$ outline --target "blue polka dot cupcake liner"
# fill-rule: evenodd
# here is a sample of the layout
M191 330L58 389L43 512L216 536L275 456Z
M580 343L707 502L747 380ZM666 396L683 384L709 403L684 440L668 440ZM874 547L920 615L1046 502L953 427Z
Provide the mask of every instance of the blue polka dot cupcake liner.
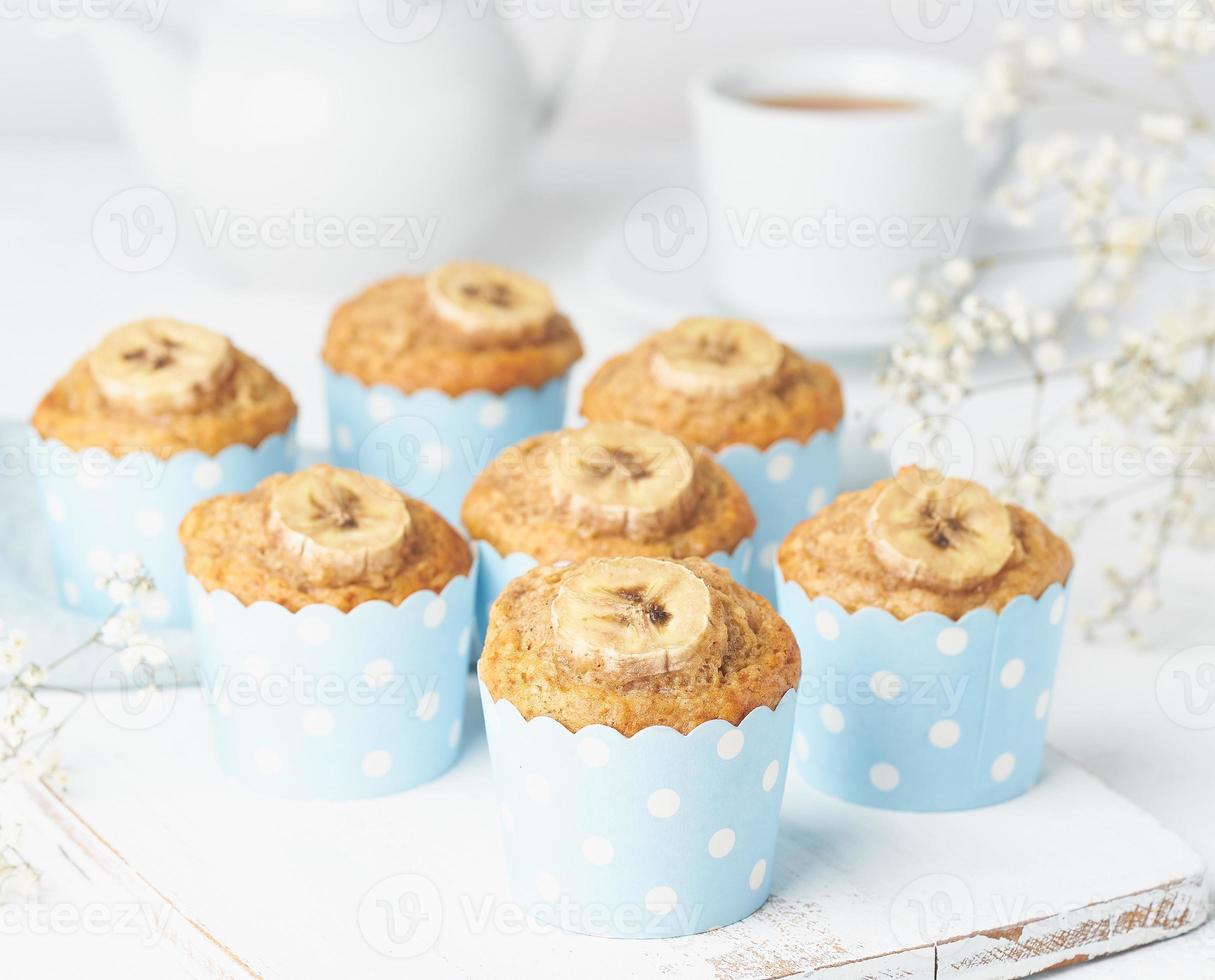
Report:
M568 374L552 380L539 388L517 387L500 396L483 390L452 397L433 389L407 394L386 385L367 386L353 378L325 368L331 454L336 465L358 470L381 479L436 508L448 521L459 525L462 502L473 480L501 450L529 436L560 428L564 419Z
M489 611L493 602L511 580L541 563L536 558L521 552L515 552L505 556L501 555L493 545L483 540L473 542L479 551L480 563L477 602L478 624L483 632L488 623ZM749 578L753 561L753 542L750 537L740 542L732 552L718 551L707 557L707 560L726 569L736 581L745 584Z
M976 608L957 620L929 611L901 620L881 608L864 608L850 614L829 597L810 598L798 583L785 581L777 570L778 608L793 630L801 648L803 666L792 763L811 786L847 801L888 809L920 811L962 810L1000 803L1029 791L1040 775L1047 722L1068 601L1067 587L1054 583L1039 598L1016 596L1000 613Z
M275 603L260 601L247 606L225 590L206 591L196 579L188 579L199 660L199 684L209 708L220 767L225 775L247 790L283 798L343 800L381 796L408 790L439 777L457 761L462 741L476 569L452 579L441 593L421 590L395 606L379 600L360 604L347 613L328 605L312 605L295 612Z
M594 724L573 734L552 718L525 719L505 698L495 704L483 683L481 693L510 879L515 898L532 917L567 931L617 938L666 938L691 935L736 922L756 911L769 895L797 692L789 690L775 710L760 706L735 727L721 720L707 722L686 735L664 726L648 727L628 738L609 727Z
M99 577L110 573L119 555L137 554L156 581L156 592L143 598L141 610L149 623L162 628L188 628L190 624L183 551L177 533L180 522L194 505L216 495L248 491L265 477L293 469L297 451L293 424L285 433L267 437L256 448L234 443L213 456L191 449L162 460L151 453L136 452L117 458L102 449L72 450L60 442L31 436L31 454L49 528L59 594L62 604L95 619L109 615L114 603L95 583Z
M835 498L839 490L841 430L819 431L805 444L783 439L764 450L745 445L729 446L717 454L717 458L742 487L756 513L757 527L754 537L756 556L749 578L740 580L754 591L774 602L773 571L777 549L794 526L813 514Z

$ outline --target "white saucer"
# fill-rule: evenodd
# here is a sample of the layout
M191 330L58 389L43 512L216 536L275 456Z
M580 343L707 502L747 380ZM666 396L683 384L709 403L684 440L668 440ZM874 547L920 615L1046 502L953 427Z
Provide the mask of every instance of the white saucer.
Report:
M662 273L645 267L629 253L620 228L607 229L595 242L586 257L588 284L617 312L644 325L646 332L694 314L732 314L709 288L709 263L704 255L688 269ZM765 326L784 342L803 350L829 352L850 352L873 351L889 347L904 335L907 317L897 314L876 317L830 318L764 319Z

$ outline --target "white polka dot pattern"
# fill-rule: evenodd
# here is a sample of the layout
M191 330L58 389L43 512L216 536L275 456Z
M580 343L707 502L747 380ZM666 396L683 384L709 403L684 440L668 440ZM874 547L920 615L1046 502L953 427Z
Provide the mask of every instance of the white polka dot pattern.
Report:
M840 477L840 435L838 431L819 431L805 443L782 439L764 449L743 445L729 446L718 453L718 459L738 482L750 501L757 518L755 537L757 560L744 584L774 602L776 596L774 568L777 548L795 525L823 508L836 496Z
M812 786L847 800L886 808L930 811L968 808L994 804L1026 792L1038 778L1044 749L1044 732L1062 634L1068 594L1060 584L1049 587L1041 597L1019 596L998 613L979 608L955 621L931 612L900 620L879 609L845 610L829 599L808 597L797 583L781 583L778 589L778 607L799 641L806 669L802 683L824 695L838 690L842 701L805 705L798 714L792 762Z
M894 790L900 783L900 774L895 766L886 762L881 762L872 766L869 771L869 779L873 786L880 791L887 792Z
M786 482L792 474L794 466L793 460L788 454L778 453L769 459L766 468L767 477L770 482L777 484Z
M269 474L294 469L294 459L286 435L272 435L256 447L236 443L211 456L190 449L162 461L146 453L132 453L117 460L98 450L74 455L61 446L60 465L35 474L54 545L52 552L58 582L73 581L74 590L60 588L63 599L93 618L107 616L113 605L105 590L94 587L98 578L111 575L118 555L135 554L152 574L161 597L148 606L147 616L157 628L187 628L191 625L185 573L177 529L187 512L200 501L220 493L247 490Z
M528 829L527 834L509 830L503 835L517 897L546 922L544 906L555 902L557 895L574 909L592 904L644 910L643 936L676 936L729 924L751 913L766 897L779 822L783 760L788 755L797 692L789 692L775 711L757 708L737 728L715 720L685 735L660 726L644 729L630 738L597 726L574 734L547 718L525 721L508 702L494 703L482 685L482 709L497 720L486 725L501 808L512 815L508 826ZM630 927L605 921L589 930L605 936Z
M834 705L827 704L822 706L819 713L823 727L829 732L837 734L843 731L845 727L846 721L844 714L839 708Z
M680 799L678 793L671 789L664 788L656 791L650 795L647 801L647 808L651 815L660 819L670 818L679 811Z
M197 489L209 491L213 490L219 485L223 478L223 470L221 464L213 458L201 462L195 467L192 473L192 480Z
M938 635L936 645L939 652L946 656L957 656L965 651L968 641L968 635L962 627L953 626L942 630Z
M438 596L420 591L399 604L365 603L344 614L331 607L313 606L294 612L269 602L246 605L222 590L207 593L191 581L189 596L205 690L215 691L213 721L221 736L216 741L223 770L249 789L291 798L353 799L397 793L439 776L457 760L461 748L467 677L467 647L459 639L471 629L476 585L470 577L457 577ZM259 749L273 750L279 763L271 766ZM436 602L442 602L443 616L435 616Z
M369 778L377 779L387 775L392 766L392 756L387 750L374 750L364 757L361 764L363 773Z
M601 767L607 765L610 759L610 751L606 742L601 739L593 737L585 737L579 740L578 752L583 763L591 767Z

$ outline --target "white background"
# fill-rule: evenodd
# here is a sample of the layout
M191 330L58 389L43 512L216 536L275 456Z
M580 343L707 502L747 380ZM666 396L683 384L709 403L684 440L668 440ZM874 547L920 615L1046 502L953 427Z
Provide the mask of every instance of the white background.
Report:
M301 287L289 293L234 285L209 266L184 256L145 276L118 273L101 262L89 239L89 217L106 196L139 176L124 154L102 79L91 63L82 33L98 25L45 22L29 15L0 20L0 328L6 343L0 415L25 417L56 375L106 327L155 310L220 326L273 366L300 398L306 440L317 442L323 431L316 356L329 311L338 297ZM519 263L550 281L588 340L588 365L629 342L642 325L625 322L599 302L582 265L587 246L646 190L689 173L684 92L688 79L712 66L762 52L814 44L860 44L921 49L898 29L885 0L701 0L690 28L679 32L668 19L619 24L614 46L598 74L580 85L519 199L487 244L487 253L508 253ZM1156 626L1157 649L1141 653L1117 644L1083 644L1074 630L1064 654L1051 729L1051 740L1215 859L1215 731L1186 731L1167 718L1154 697L1156 675L1172 652L1215 639L1210 616L1210 558L1194 555L1169 573L1170 610ZM1085 977L1215 977L1215 928L1202 935L1076 971ZM980 0L970 28L937 52L974 61L988 48L1001 7L995 0ZM1113 532L1081 553L1082 594L1095 597L1100 569L1124 544ZM847 373L852 402L863 400L872 360L863 358L836 364ZM976 429L1015 416L1016 410L993 404ZM534 32L560 44L565 25ZM1 0L0 9L11 14L25 5Z

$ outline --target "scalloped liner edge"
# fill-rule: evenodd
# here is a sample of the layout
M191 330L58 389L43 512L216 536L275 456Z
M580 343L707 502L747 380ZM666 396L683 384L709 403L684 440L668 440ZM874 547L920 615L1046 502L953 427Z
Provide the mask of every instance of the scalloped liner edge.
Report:
M660 725L648 726L628 737L610 726L599 724L589 725L575 732L550 716L539 715L526 720L514 705L504 697L495 701L481 677L478 663L478 682L483 702L486 698L500 716L498 724L507 723L526 729L535 726L562 733L573 738L583 737L585 732L593 736L628 742L652 732L669 732L684 739L691 739L710 726L724 725L728 730L739 730L765 723L755 719L767 716L773 719L783 710L796 709L797 687L787 690L774 709L762 704L755 707L736 726L723 719L709 719L695 727L691 732L683 733L669 726Z
M542 564L535 557L527 553L519 551L513 551L506 555L501 554L491 543L484 539L474 538L471 542L478 547L483 546L491 551L501 562L507 562L517 557L527 558L533 561L538 565ZM738 551L748 543L754 544L754 534L740 540L731 551L718 550L707 556L683 556L687 557L701 557L705 560L711 561L714 555L723 554L732 559Z
M184 449L164 458L153 455L153 459L159 464L167 465L179 459L219 460L226 455L259 454L275 440L282 440L289 451L294 446L299 413L282 432L270 433L254 446L239 442L229 444L213 454L196 449ZM145 457L151 454L149 450L135 450L117 457L101 447L86 447L80 450L73 449L57 439L44 439L32 425L26 424L27 432L33 440L49 448L60 447L70 454L79 456L88 453L100 454L117 465L138 457Z
M938 621L951 625L959 626L981 619L997 619L1014 606L1029 603L1036 605L1045 604L1048 594L1057 589L1060 595L1067 595L1070 587L1070 577L1062 582L1051 582L1037 598L1025 592L1010 599L998 612L985 606L969 610L957 619L929 610L921 611L901 620L884 608L873 606L864 606L850 613L830 596L822 595L811 596L799 582L786 580L778 563L775 572L778 592L787 586L796 587L809 605L817 602L828 603L845 619L861 616L873 618L884 618L896 624L908 624L924 621Z
M479 562L479 556L473 548L473 563L468 573L453 576L439 592L429 589L417 590L395 605L384 600L375 599L360 603L347 612L325 603L312 603L294 611L278 603L267 600L259 600L246 604L233 594L221 588L209 590L193 575L187 574L187 579L190 584L197 587L213 604L218 596L220 603L231 609L252 610L263 608L279 610L281 614L293 618L306 614L313 610L330 610L325 615L337 616L343 619L358 616L363 609L382 607L389 610L402 610L425 599L443 598L461 581L468 582L475 592Z
M817 443L838 443L842 435L843 423L842 421L833 429L820 429L803 441L787 438L779 440L762 449L750 444L742 443L731 443L713 453L720 462L726 455L751 455L759 459L771 453L783 451L805 451L810 449Z
M454 397L438 389L422 388L408 393L383 381L369 386L353 375L338 371L327 364L323 364L323 370L327 377L339 382L349 384L370 395L380 393L401 399L432 398L454 403L470 398L483 396L495 399L502 399L508 397L513 393L526 391L533 393L537 400L545 396L551 387L561 384L567 384L571 375L572 367L538 386L524 385L513 386L500 394L485 388L472 389Z

